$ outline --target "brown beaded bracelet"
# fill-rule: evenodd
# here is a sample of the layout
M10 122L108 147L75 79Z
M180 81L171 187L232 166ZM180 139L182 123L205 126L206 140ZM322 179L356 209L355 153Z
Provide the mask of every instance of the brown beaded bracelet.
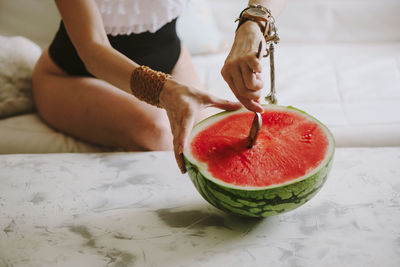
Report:
M134 70L131 75L130 86L132 93L136 97L140 100L148 103L155 106L160 107L159 97L165 83L167 79L171 78L171 75L158 71L153 70L147 66L143 65Z

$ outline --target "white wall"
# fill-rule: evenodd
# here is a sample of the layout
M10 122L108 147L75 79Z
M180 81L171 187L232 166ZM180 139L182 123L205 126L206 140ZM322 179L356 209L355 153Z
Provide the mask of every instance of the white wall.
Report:
M282 42L373 42L400 41L400 0L289 0L286 8L277 23ZM59 20L59 15L53 0L0 0L0 35L10 36L19 35L27 37L43 47L50 42L58 26ZM246 6L247 0L191 0L195 1L207 1L224 40L231 40L235 27L234 21L241 9Z
M55 5L54 0L0 0L0 35L11 36L24 36L32 40L43 47L51 41L59 25L59 15Z

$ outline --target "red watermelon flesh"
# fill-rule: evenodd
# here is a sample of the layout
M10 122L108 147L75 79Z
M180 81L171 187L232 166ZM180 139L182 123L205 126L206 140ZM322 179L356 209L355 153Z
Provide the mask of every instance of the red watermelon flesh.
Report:
M209 173L215 178L232 185L247 187L264 187L284 183L303 176L318 166L325 158L329 144L326 134L319 124L293 111L276 109L278 110L265 110L262 116L263 125L255 145L249 150L247 138L254 114L250 112L234 114L219 121L198 133L191 142L191 152L196 160L207 164Z

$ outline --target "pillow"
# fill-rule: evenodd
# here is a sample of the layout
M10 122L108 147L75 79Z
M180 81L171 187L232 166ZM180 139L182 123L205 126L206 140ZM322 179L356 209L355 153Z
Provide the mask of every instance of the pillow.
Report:
M0 36L0 118L3 118L23 113L31 112L35 109L33 99L32 100L31 80L33 68L41 53L40 47L31 41L23 37L8 37Z
M223 48L221 35L210 8L205 0L197 0L195 1L191 1L177 21L177 32L185 46L186 46L191 54L203 54L220 52Z

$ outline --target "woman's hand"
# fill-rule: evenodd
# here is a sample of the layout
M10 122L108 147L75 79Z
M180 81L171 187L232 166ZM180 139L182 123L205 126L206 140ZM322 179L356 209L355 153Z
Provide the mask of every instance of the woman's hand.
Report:
M255 112L262 112L264 108L258 103L261 96L261 90L263 87L263 82L261 76L262 68L259 57L256 56L260 41L262 41L264 46L265 41L258 24L252 21L247 21L241 25L237 31L232 48L221 71L222 76L227 83L238 100L248 109Z
M226 110L234 110L240 108L242 104L221 99L209 94L206 92L181 84L169 78L165 83L160 95L160 104L166 111L169 119L173 137L173 142L175 157L182 174L186 172L186 170L182 154L190 133L196 120L201 110L207 107L214 107Z

